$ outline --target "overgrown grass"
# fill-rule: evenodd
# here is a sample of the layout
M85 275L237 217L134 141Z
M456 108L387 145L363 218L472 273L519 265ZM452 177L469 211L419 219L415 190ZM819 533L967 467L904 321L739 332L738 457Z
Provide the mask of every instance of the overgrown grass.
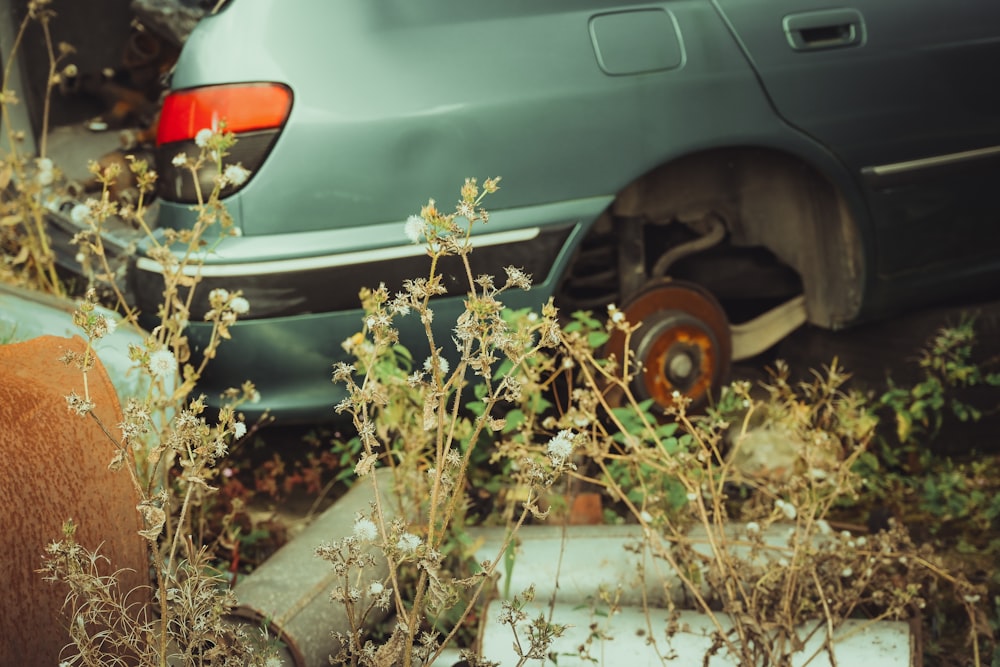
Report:
M561 327L551 306L540 315L528 312L499 314L488 330L514 349L487 347L489 364L464 363L481 372L473 389L477 399L460 409L459 389L467 386L462 364L437 384L427 381L387 329L349 342L362 360L357 369L341 369L339 378L352 383L353 371L363 370L364 384L355 386L354 399L369 410L357 425L368 437L361 463L365 470L379 460L411 477L416 469L432 477L456 469L437 456L458 449L463 461L477 461L476 475L467 467L457 469L474 488L461 494L474 499L480 490L507 500L496 512L515 531L523 521L523 492L538 509L555 503L542 499L563 487L533 485L554 441L573 444L566 477L599 489L617 513L610 518L642 525L648 537L643 547L673 576L679 576L694 607L718 621L717 646L747 664L784 664L800 647L796 631L818 620L828 636L824 649L834 654L834 632L846 619L923 619L927 656L944 664L988 664L996 653L992 632L1000 580L992 564L996 558L998 460L992 455L967 464L930 456L927 444L946 410L963 420L982 416L951 393L958 386L997 386L998 377L973 363L974 326L971 319L940 331L920 354L925 379L913 387L892 386L877 398L844 387L849 376L835 361L807 383L793 383L779 362L762 394L743 382L725 388L717 405L704 414L689 414L682 396L666 412L632 398L629 380L639 371L630 360L604 359L598 349L613 328L629 334L634 326L611 312L603 322L581 312ZM452 401L450 418L442 424L420 408L446 396ZM387 315L385 294L367 305L369 326ZM406 505L426 511L427 489L418 482ZM708 551L691 543L690 527L701 526ZM778 546L762 538L779 526L789 536ZM367 664L361 646L343 657L348 664ZM415 609L421 598L396 599L397 609ZM951 540L926 538L950 524ZM544 654L544 646L523 647L523 656ZM880 418L907 429L877 429ZM723 631L722 615L734 622L735 634ZM452 539L455 550L461 543L461 521ZM437 628L441 609L424 621ZM445 449L434 447L435 437L447 436ZM358 450L357 441L345 445L343 451Z

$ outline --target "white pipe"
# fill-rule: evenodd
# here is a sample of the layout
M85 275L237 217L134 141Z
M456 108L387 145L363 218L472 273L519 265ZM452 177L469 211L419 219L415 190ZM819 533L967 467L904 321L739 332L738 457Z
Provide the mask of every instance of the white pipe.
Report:
M713 651L713 636L719 629L708 615L690 611L672 612L662 609L621 608L613 612L572 604L557 603L551 610L547 605L536 601L525 608L529 620L519 626L518 638L522 645L527 646L527 623L541 615L555 623L570 626L547 650L557 657L559 667L595 667L599 665L637 667L661 667L666 664L714 667L741 667L741 660L723 648ZM871 622L848 620L835 631L833 642L827 644L826 625L821 622L800 626L798 633L803 642L803 649L790 655L790 666L795 667L826 667L862 665L866 667L913 667L912 637L908 623L888 621ZM483 657L503 665L517 664L518 657L511 628L497 622L502 603L494 600L488 608L481 650ZM720 613L715 616L724 633L733 627L729 617ZM530 660L524 664L534 667L552 664L549 660ZM737 639L734 632L727 635L731 641ZM676 630L668 638L667 627Z
M684 585L663 559L652 556L639 525L618 526L525 526L519 530L511 566L500 563L497 587L501 598L519 595L530 586L534 588L534 602L529 608L530 620L543 613L549 618L549 605L553 604L552 622L574 626L552 646L560 665L594 665L580 658L577 649L593 638L592 654L602 664L635 667L664 664L663 655L677 654L676 665L700 665L711 644L711 635L717 628L706 613L681 611L681 630L667 643L665 629L671 617L668 600L679 606L685 603ZM816 652L809 665L854 665L863 660L866 667L912 666L915 654L908 623L885 621L875 623L847 620L835 631L835 660L821 650L827 634L824 622L799 628L800 636L810 638L804 650L794 655L791 665L803 665ZM510 628L496 623L501 603L494 602L487 613L482 648L483 657L504 665L518 662ZM776 549L757 549L754 556L757 565L779 559L788 543L791 527L775 523L760 536L763 543ZM503 528L473 528L467 532L477 545L476 561L494 557L504 537ZM713 540L728 552L746 558L753 551L740 526L729 524ZM704 526L696 526L686 536L694 551L711 559L713 552ZM739 660L722 650L707 665L740 665ZM614 601L618 610L610 617L603 599ZM723 628L733 627L727 616L717 614ZM664 539L656 548L670 546ZM603 638L594 638L595 627Z

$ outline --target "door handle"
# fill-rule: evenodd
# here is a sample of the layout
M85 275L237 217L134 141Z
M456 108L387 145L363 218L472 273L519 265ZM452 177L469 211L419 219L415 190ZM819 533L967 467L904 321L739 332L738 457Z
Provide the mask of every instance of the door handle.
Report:
M799 51L810 51L859 46L865 42L865 26L861 13L853 9L844 8L838 9L815 11L791 14L784 17L782 23L787 40L792 49Z

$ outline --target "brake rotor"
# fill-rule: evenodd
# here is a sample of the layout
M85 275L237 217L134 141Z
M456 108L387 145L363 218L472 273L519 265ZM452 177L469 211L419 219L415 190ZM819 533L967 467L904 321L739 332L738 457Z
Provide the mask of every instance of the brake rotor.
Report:
M675 403L675 392L690 399L692 407L699 407L705 404L713 391L719 388L728 375L732 352L730 328L724 311L712 295L697 284L666 279L650 283L636 294L621 310L631 325L641 324L628 338L622 331L614 331L606 345L606 353L615 355L621 368L627 346L631 357L628 367L636 372L630 388L638 400L652 399L663 408Z

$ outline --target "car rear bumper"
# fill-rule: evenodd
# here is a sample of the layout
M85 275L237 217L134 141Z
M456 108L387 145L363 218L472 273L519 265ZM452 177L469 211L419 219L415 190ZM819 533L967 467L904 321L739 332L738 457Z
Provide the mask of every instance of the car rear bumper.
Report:
M269 412L284 422L334 420L333 406L343 398L343 389L331 383L331 365L348 358L341 343L362 329L359 289L384 283L392 293L402 288L403 281L427 275L429 263L424 247L407 241L402 222L350 229L268 236L227 238L188 271L200 276L187 333L195 356L208 344L211 326L201 321L207 308L207 294L213 289L240 290L251 305L249 313L230 329L232 340L223 342L198 386L210 405L218 405L225 390L253 380L262 398L258 403L240 407L251 418ZM515 266L534 276L532 290L507 293L504 303L511 308L538 307L553 295L573 252L590 225L610 203L611 197L596 197L577 201L496 212L474 237L471 259L474 274L504 275L504 266ZM439 265L450 295L434 300L435 326L446 340L462 308L467 286L464 269L457 260ZM155 313L163 292L162 268L142 254L135 261L130 280L139 308L146 313ZM412 315L397 323L401 340L419 360L428 352L418 316Z

